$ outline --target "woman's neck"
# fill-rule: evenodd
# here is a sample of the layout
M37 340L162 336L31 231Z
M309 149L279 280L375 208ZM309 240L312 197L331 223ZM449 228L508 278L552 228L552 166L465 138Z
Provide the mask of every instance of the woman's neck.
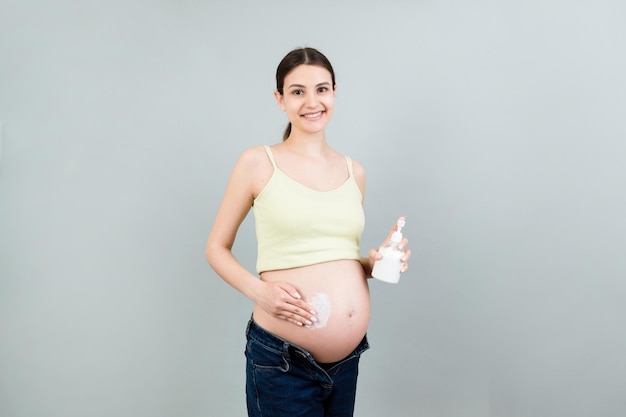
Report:
M326 154L329 148L323 131L318 134L303 134L300 132L292 132L288 139L283 142L286 148L295 153L316 156L320 156Z

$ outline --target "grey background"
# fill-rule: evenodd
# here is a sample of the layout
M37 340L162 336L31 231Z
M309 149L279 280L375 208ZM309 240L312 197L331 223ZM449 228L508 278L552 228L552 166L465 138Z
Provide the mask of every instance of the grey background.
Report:
M108 2L5 0L0 2L0 119L3 123L0 165L0 417L63 416L244 416L244 329L252 304L220 280L204 261L204 244L234 160L245 147L278 141L286 120L273 101L274 70L284 53L304 44L321 49L334 63L339 85L335 117L327 132L330 144L361 162L369 172L363 252L379 244L397 216L404 213L414 258L398 286L371 281L373 313L369 334L372 348L362 359L356 416L458 416L462 417L623 416L626 411L626 304L625 219L626 7L622 1L527 1L245 2L114 0ZM240 231L234 252L253 271L256 253L252 218L247 218Z

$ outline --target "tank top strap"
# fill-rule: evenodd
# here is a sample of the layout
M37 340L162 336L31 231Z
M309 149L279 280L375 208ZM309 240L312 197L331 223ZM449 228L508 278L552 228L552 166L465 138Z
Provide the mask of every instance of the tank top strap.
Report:
M349 175L351 178L354 177L353 172L352 160L351 159L349 156L345 156L347 162L348 172L349 170Z
M273 155L269 146L267 145L263 145L268 156L275 170L277 168Z

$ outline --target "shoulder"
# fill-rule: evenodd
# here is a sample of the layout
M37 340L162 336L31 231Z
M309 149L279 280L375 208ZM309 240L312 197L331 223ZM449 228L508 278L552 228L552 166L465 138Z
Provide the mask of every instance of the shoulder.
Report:
M352 163L353 173L358 183L360 179L364 181L366 176L366 172L365 169L361 163L354 159L351 159Z
M243 150L239 156L234 170L236 170L252 174L256 173L260 170L271 168L271 163L263 145L257 145Z
M246 149L242 151L237 162L243 165L253 165L261 163L264 160L268 160L267 154L263 145L258 145Z
M242 179L247 185L253 197L256 197L260 191L269 180L273 173L273 166L263 145L259 145L245 149L240 155L234 170L234 175Z
M366 173L364 168L362 164L355 160L351 158L352 164L352 168L354 180L359 188L363 197L364 197L365 193L366 185Z

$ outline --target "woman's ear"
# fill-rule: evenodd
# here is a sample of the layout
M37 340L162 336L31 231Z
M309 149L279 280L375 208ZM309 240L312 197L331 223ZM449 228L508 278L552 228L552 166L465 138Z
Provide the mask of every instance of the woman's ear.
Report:
M280 94L276 89L274 92L274 96L278 104L282 111L284 111L286 110L284 104L284 98L282 94Z

